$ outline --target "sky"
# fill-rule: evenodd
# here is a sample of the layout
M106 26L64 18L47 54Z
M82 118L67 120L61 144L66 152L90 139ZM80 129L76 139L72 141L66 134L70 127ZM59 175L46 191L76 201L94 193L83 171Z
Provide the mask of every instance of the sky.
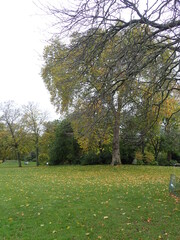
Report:
M5 0L7 1L1 1L0 6L0 35L1 33L0 42L0 103L5 101L12 100L19 105L23 105L32 102L39 104L41 110L49 112L49 121L61 117L61 115L55 113L55 109L50 102L50 95L44 84L40 74L43 62L42 57L44 47L48 44L47 41L51 36L48 34L50 27L49 19L47 17L35 4L36 3L40 7L42 2L45 6L48 0ZM68 5L68 0L49 0L52 5L54 2Z
M41 69L43 63L42 58L43 50L50 36L47 33L48 26L44 16L38 7L34 4L33 0L8 0L0 2L0 29L1 33L0 42L0 103L5 101L12 100L19 105L23 105L29 102L38 103L40 110L49 112L49 120L57 119L61 116L55 113L55 109L50 102L50 95L44 84L40 75Z

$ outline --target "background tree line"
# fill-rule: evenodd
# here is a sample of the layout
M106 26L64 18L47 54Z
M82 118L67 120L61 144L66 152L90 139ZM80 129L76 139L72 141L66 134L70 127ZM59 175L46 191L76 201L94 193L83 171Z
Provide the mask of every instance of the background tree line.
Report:
M52 165L65 164L111 164L112 158L113 126L111 124L104 126L99 123L93 131L89 131L84 135L80 135L77 132L79 121L76 122L76 117L73 112L65 119L61 121L55 120L51 122L47 121L47 115L40 110L36 104L30 103L26 106L19 108L12 102L1 103L0 139L0 159L4 161L11 159L17 159L21 167L21 161L36 161L36 165L48 163ZM180 137L179 124L179 115L174 115L168 119L177 103L172 97L167 102L162 109L156 124L147 132L146 130L148 122L139 121L136 115L131 114L125 109L122 116L120 130L121 131L120 150L121 160L123 164L141 164L164 165L172 165L180 161L180 146L179 141ZM146 134L142 138L142 132Z
M19 167L22 167L21 160L30 160L35 159L37 167L39 164L39 154L40 142L44 129L44 125L46 121L47 117L47 113L41 111L35 103L29 103L28 105L19 107L13 101L9 101L0 104L0 158L3 162L7 159L17 159Z

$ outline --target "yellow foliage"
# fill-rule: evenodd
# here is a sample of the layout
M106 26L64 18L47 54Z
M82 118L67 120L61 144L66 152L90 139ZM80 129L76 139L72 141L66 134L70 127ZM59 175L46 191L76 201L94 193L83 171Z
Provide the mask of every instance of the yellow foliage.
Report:
M177 101L173 98L167 98L165 102L163 103L162 108L162 112L164 113L164 117L168 118L172 116L170 115L174 114L172 113L175 112L178 107Z
M146 151L145 152L145 160L147 164L148 164L154 161L154 157L153 153Z
M135 154L135 159L139 161L143 161L143 154L139 151L138 150Z

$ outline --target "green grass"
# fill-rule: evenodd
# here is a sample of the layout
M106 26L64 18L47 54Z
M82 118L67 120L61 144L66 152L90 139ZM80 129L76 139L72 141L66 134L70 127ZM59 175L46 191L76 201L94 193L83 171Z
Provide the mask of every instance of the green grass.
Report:
M21 168L15 167L18 165L6 165L0 164L0 239L15 240L21 239L64 240L82 240L86 239L121 240L154 240L158 239L169 240L180 240L180 204L177 199L169 195L168 188L170 174L173 173L180 177L180 168L164 167L136 166L120 166L116 167L106 166L78 166L44 167L24 166Z
M7 160L3 163L0 162L0 168L5 168L8 167L6 168L13 167L17 167L18 165L18 161L16 160ZM24 168L25 165L25 167L29 167L36 166L36 162L28 162L28 163L26 166L24 162L23 160L21 163Z

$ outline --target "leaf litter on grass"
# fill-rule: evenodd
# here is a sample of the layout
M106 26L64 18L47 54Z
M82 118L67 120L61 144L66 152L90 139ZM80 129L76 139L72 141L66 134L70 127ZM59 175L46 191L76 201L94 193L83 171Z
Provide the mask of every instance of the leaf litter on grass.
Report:
M15 219L19 225L18 229L20 238L24 240L26 235L32 235L38 238L39 234L43 234L47 240L53 238L54 235L59 236L65 236L61 239L76 239L84 239L84 236L91 239L112 239L117 239L121 235L123 239L132 239L131 235L138 239L148 233L151 239L156 239L160 236L166 239L171 238L176 240L177 228L177 221L179 214L179 205L168 194L168 190L167 186L169 170L168 168L161 169L157 168L125 166L114 168L110 166L93 166L81 167L76 166L74 167L66 167L30 168L20 171L10 170L7 175L2 174L2 179L4 183L0 198L2 206L7 206L8 210L2 214L7 214L7 219ZM21 217L25 224L21 232ZM5 226L4 229L8 234L9 229ZM34 232L34 225L39 226ZM174 223L175 229L173 234L173 225ZM10 226L11 232L15 231ZM2 216L1 223L4 221Z

